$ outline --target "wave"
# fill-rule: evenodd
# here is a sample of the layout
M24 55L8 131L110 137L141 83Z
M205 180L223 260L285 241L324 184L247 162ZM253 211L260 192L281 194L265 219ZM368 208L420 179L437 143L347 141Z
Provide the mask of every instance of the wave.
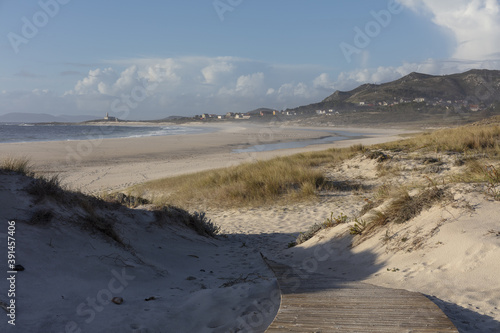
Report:
M196 128L174 127L164 127L159 129L158 129L139 134L132 134L125 137L132 138L146 137L159 136L164 136L180 134L193 134L199 132L200 130Z
M17 124L7 124L9 125L0 124L0 142L26 142L49 141L71 141L95 139L128 138L134 138L160 136L197 134L215 130L211 128L204 128L177 126L112 126L108 127L87 125L62 125L52 126L33 124L19 123Z

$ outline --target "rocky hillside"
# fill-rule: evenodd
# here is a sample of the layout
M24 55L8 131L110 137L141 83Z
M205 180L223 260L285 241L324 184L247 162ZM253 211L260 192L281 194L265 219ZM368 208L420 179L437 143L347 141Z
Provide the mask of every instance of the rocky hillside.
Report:
M471 108L475 111L487 108L500 102L500 70L471 70L464 73L439 76L428 75L414 72L398 80L382 84L364 84L350 91L336 91L321 102L299 107L293 110L305 114L321 110L335 109L341 111L358 110L371 107L399 107L418 102L422 107L435 108L445 108L450 105L455 109L465 106L467 109Z
M417 73L412 73L398 80L383 84L378 85L372 84L366 84L348 92L337 91L322 102L344 102L358 104L363 102L368 103L376 103L385 101L389 103L396 101L405 100L412 101L416 99L424 99L427 101L441 100L462 101L490 104L500 100L500 71L486 70L472 70L465 73L441 76L435 76Z

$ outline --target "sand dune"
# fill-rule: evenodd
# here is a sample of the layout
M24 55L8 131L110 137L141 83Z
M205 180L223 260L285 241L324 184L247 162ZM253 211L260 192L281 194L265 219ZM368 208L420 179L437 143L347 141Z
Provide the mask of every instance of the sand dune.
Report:
M159 224L153 212L139 208L134 210L123 207L94 207L91 215L83 208L88 208L69 199L48 197L40 201L25 191L33 180L23 176L0 172L1 225L0 242L7 249L7 221L15 221L15 261L25 269L9 276L15 275L15 297L8 297L7 292L0 295L2 318L0 325L0 332L132 332L149 332L153 333L172 332L236 332L236 328L251 327L257 332L265 330L274 317L275 311L254 319L254 313L260 313L259 304L273 295L278 295L276 281L257 251L241 247L241 243L232 239L214 239L200 236L178 223ZM89 229L87 220L97 218L105 218L123 242L118 242L97 229ZM8 290L7 280L2 279L2 291ZM50 212L50 217L42 218L41 212ZM122 299L117 305L111 301L114 297ZM4 309L15 316L7 318ZM15 307L10 307L10 299L15 300ZM279 298L273 301L279 305Z
M29 332L64 331L80 328L84 331L101 332L263 332L278 309L275 279L260 257L259 251L274 260L301 267L304 263L316 262L318 272L340 278L424 293L442 308L461 332L500 332L500 282L498 278L500 247L499 202L490 199L484 184L448 184L446 199L421 212L408 223L386 225L368 237L351 235L349 230L367 199L373 199L372 189L382 184L428 184L429 168L422 160L392 152L391 171L382 176L378 161L360 155L326 171L335 180L362 183L364 188L320 193L319 200L291 205L219 210L210 208L206 214L222 228L224 236L214 239L202 237L178 225L157 227L151 207L98 209L97 215L113 221L120 236L127 246L117 245L104 237L81 230L77 225L86 211L52 200L37 202L25 190L31 180L10 174L0 174L0 218L5 229L1 232L2 245L6 239L6 222L17 220L18 261L27 269L18 273L19 287L17 321ZM89 193L123 188L147 180L303 151L320 150L335 146L387 141L403 131L365 131L369 138L338 142L334 144L278 151L238 154L230 153L234 147L247 147L261 141L252 139L270 129L260 127L222 127L218 132L183 137L104 140L78 163L65 163L67 142L1 145L2 153L31 156L38 171L61 173L65 183ZM289 244L315 223L322 223L333 212L336 216L342 213L350 217L349 223L322 231L306 242L289 249ZM316 138L332 133L287 128L272 136L267 142ZM461 171L450 154L432 155L443 163L434 172L435 176L444 178ZM125 300L120 306L109 302L109 282L119 274L130 276L125 289L112 294ZM35 226L26 223L41 211L53 211L52 223ZM2 320L0 331L15 331ZM101 297L101 302L94 309L88 302ZM318 259L318 250L327 250L328 256Z
M335 217L342 213L352 218L358 214L367 198L372 198L370 191L355 191L339 192L322 197L319 202L305 203L293 206L252 209L238 209L220 212L216 210L208 212L222 227L225 232L240 235L247 243L251 242L268 256L300 268L316 263L315 271L338 278L369 283L385 287L404 289L423 293L429 297L446 313L461 332L500 332L500 281L498 277L500 270L500 225L499 220L500 202L491 200L485 184L452 184L447 187L450 197L403 224L389 224L361 242L360 237L351 235L349 230L354 221L322 231L309 241L287 250L288 244L313 224L325 221L333 211ZM423 163L395 154L391 163L398 163L402 171L395 177L378 177L377 172L377 161L364 157L359 157L345 162L330 174L334 179L361 182L366 185L428 183ZM454 166L454 157L439 155L439 159L446 163L442 167L441 178L461 171L459 167Z

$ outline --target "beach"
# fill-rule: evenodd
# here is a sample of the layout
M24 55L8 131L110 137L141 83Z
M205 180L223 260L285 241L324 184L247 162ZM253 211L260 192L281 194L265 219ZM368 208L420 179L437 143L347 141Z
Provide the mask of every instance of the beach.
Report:
M214 131L208 133L131 138L107 139L99 139L98 130L89 140L16 143L0 143L1 156L28 157L39 173L49 174L59 174L63 183L73 189L94 194L104 191L119 191L136 184L151 180L229 166L307 151L316 151L336 147L344 147L359 143L366 144L373 144L397 139L400 134L410 133L412 131L395 129L335 128L288 127L271 124L266 125L229 123L225 124L206 124L193 123L186 126L208 127ZM269 151L248 151L237 153L233 150L249 148L253 146L289 142L299 142L335 136L335 131L357 133L361 136L326 144L309 145L301 148L281 149Z
M280 308L278 284L261 256L301 269L339 279L422 293L438 306L461 332L497 332L500 328L500 285L498 281L500 246L500 230L497 219L500 201L493 200L485 183L449 182L467 168L456 161L462 157L454 153L433 151L408 153L396 148L370 158L371 147L344 161L321 167L327 178L344 185L332 190L319 190L315 200L260 207L207 208L205 217L220 227L221 237L201 237L174 220L175 211L150 205L128 207L89 203L90 198L76 199L66 194L32 194L30 178L1 173L0 199L4 206L0 218L5 221L16 221L20 261L27 269L20 273L19 326L27 328L61 331L68 326L96 332L196 332L264 332ZM91 195L124 190L133 185L156 179L300 153L361 144L367 145L398 140L412 132L404 129L312 128L265 126L252 124L213 126L215 130L199 134L79 141L0 144L2 156L29 157L36 173L47 175L59 174L64 187ZM425 207L405 223L387 223L365 236L362 221L387 212L394 198L388 198L362 213L364 206L373 201L386 186L403 189L412 201L429 189L446 193L440 200ZM265 150L268 144L314 141L342 135L346 140L289 149ZM313 226L343 215L346 221L315 233L308 241L295 245L297 238ZM117 292L105 285L120 274L126 288ZM124 305L116 306L106 299L107 294L124 298ZM92 312L89 301L100 297L102 310ZM113 229L113 240L99 233ZM93 220L94 228L82 227ZM351 233L357 223L359 234Z

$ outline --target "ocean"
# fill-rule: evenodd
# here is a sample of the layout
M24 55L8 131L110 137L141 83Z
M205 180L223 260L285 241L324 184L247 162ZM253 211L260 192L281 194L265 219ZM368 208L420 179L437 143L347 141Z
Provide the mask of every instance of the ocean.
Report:
M203 128L183 126L134 126L118 125L120 126L74 125L44 124L24 124L0 123L0 143L28 142L49 141L63 141L116 138L124 138L143 137L160 136L180 134L193 134L211 132L210 128Z

